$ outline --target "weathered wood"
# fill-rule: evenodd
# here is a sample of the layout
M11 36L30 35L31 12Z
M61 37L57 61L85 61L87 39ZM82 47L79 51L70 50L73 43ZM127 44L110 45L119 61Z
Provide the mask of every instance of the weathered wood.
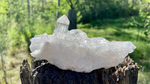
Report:
M29 64L27 60L23 60L22 66L20 68L20 76L22 84L137 84L138 75L138 71L141 67L134 63L132 59L129 58L131 57L126 57L124 61L120 64L118 66L107 69L101 69L95 70L89 73L85 73L77 72L69 70L64 70L60 69L57 67L49 63L45 60L33 60L32 63L32 68L31 70Z

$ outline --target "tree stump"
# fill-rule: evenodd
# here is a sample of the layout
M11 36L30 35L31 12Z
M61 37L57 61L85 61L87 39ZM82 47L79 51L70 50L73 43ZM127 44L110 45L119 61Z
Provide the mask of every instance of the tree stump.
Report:
M20 66L20 76L22 84L137 84L138 75L138 71L141 67L142 66L138 66L136 62L135 64L134 61L128 56L127 56L122 63L121 63L117 66L109 68L110 69L105 69L103 68L95 70L89 73L79 72L77 72L69 70L64 70L60 69L54 65L50 64L47 60L32 60L31 65L32 69L31 69L29 64L27 60L23 60L22 66Z

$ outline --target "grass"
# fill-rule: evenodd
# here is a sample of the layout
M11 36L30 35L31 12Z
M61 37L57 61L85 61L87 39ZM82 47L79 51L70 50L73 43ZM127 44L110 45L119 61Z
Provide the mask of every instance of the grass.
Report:
M19 73L21 73L19 71L21 63L24 58L28 58L28 56L25 56L25 53L21 53L20 55L12 56L4 56L6 70L7 76L7 80L8 84L21 84ZM0 72L0 77L1 81L0 79L0 84L5 84L3 77L4 75L2 69Z
M136 41L138 32L138 29L135 27L130 27L128 24L128 22L132 19L130 18L122 18L118 19L107 19L100 21L94 21L88 24L78 24L78 28L87 33L87 36L91 38L94 37L103 37L110 41L114 40L117 41L132 41L135 46L137 47L133 53L129 55L140 65L143 66L141 70L139 70L138 80L138 84L150 84L150 79L149 81L150 75L150 44L144 41L146 40L146 39L143 33L142 27L140 30L139 37L138 41ZM19 75L19 71L22 60L26 58L27 59L31 60L30 56L28 55L26 51L18 49L11 49L14 50L18 50L16 51L11 51L8 53L13 53L13 57L12 55L8 56L4 56L5 63L7 74L7 79L9 84L21 84L20 78ZM0 84L4 84L3 75L3 73L0 65ZM44 26L35 25L36 29L43 29L47 26L46 25ZM47 29L50 31L45 31L49 34L51 34L52 33L54 28L52 29ZM36 34L42 34L43 32L40 33L40 32ZM41 30L35 30L37 32Z
M128 23L131 19L132 18L122 18L120 19L105 19L104 21L93 21L97 24L94 24L94 25L90 23L91 24L80 24L79 23L78 28L87 33L87 36L91 38L94 37L103 37L110 41L114 41L112 40L119 41L131 41L136 47L135 51L134 52L130 54L131 58L137 63L143 67L141 68L143 69L139 70L138 80L138 84L150 84L150 79L149 81L150 75L150 43L146 42L146 39L144 35L144 31L141 26L141 28L140 29L138 42L137 40L136 42L138 33L138 28L134 27L130 27L129 28ZM99 22L99 24L97 23Z

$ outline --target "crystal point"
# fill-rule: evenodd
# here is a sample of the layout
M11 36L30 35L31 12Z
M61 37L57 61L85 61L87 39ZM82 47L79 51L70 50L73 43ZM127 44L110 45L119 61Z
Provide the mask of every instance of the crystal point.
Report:
M57 19L57 23L60 23L68 25L70 24L70 22L66 15L65 15L61 16L61 17Z
M70 23L66 15L61 16L60 18L58 18L54 32L54 35L58 37L61 36L63 36L60 38L64 38L66 35L68 31L69 23Z

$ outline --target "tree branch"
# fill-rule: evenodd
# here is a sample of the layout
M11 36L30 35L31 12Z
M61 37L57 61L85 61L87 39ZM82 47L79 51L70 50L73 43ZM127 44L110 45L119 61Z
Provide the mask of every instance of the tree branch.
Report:
M79 0L76 0L76 3L73 5L76 6L79 2Z
M68 3L72 10L73 8L74 10L74 8L73 4L71 0L67 0Z

